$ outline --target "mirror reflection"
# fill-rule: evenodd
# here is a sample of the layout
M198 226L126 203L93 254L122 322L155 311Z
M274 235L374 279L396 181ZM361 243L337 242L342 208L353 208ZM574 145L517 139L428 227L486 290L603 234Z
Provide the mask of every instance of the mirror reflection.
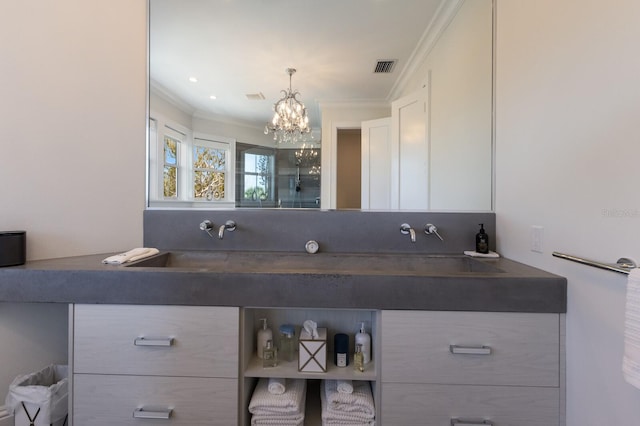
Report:
M491 211L492 149L492 47L493 15L492 0L403 0L401 8L392 0L315 1L289 0L236 2L225 0L149 0L149 93L149 207L237 208L293 208L476 211ZM293 108L293 115L306 113L311 132L282 138L273 129L277 117L282 123L285 110L274 111L274 104L286 95L289 88L304 107Z

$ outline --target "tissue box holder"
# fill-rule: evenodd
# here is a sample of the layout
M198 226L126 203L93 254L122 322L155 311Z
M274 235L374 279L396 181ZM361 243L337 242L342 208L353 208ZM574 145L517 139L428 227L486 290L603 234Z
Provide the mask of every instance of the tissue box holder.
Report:
M314 372L323 373L327 371L327 328L318 328L318 338L312 339L311 335L305 330L301 330L299 340L299 355L298 372Z

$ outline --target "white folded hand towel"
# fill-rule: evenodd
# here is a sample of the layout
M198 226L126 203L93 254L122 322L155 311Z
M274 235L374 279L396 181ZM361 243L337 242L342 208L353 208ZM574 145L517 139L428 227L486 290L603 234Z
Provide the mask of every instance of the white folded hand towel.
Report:
M353 384L351 380L337 380L337 390L339 393L348 394L352 394L353 392Z
M124 253L119 254L107 257L108 258L103 259L102 263L107 264L113 264L118 265L142 259L159 253L159 250L155 248L135 248Z
M474 257L489 258L499 258L500 256L497 252L490 251L487 253L480 253L476 251L464 251L464 254L468 256Z
M281 416L275 415L253 415L251 419L251 426L259 426L263 425L267 426L304 426L304 414L300 414L293 416L287 416L285 415Z
M640 389L640 269L637 268L630 271L627 282L626 295L626 300L624 340L624 354L622 368L625 380L632 385Z
M268 387L268 392L272 394L279 395L284 394L284 393L286 389L286 379L282 378L269 378Z

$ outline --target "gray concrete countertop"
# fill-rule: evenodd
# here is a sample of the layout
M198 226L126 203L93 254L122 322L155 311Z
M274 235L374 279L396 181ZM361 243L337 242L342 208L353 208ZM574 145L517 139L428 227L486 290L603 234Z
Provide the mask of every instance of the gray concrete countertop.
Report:
M101 260L114 253L32 261L20 266L0 268L0 302L27 302L117 304L201 305L224 306L392 309L560 313L566 312L567 292L565 278L507 259L472 259L487 266L482 272L464 271L454 273L436 268L433 272L399 270L395 271L358 269L337 271L332 268L308 268L298 271L275 267L268 270L249 265L245 268L231 267L220 269L196 267L137 267L101 264ZM393 255L399 258L407 255Z

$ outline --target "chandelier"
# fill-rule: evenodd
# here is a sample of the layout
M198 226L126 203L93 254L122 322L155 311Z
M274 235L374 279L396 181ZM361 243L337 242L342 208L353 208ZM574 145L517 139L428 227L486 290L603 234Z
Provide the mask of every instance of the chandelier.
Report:
M282 90L283 97L274 104L274 115L272 121L266 125L264 131L265 135L272 131L274 138L279 143L287 142L294 143L300 140L306 140L306 135L310 133L309 121L306 109L303 103L298 99L299 91L292 91L291 86L292 75L297 71L293 68L287 68L286 71L289 75L290 83L288 91Z
M308 145L304 142L301 147L295 151L294 156L295 154L296 165L306 167L314 164L318 162L318 151L314 149L313 145Z

